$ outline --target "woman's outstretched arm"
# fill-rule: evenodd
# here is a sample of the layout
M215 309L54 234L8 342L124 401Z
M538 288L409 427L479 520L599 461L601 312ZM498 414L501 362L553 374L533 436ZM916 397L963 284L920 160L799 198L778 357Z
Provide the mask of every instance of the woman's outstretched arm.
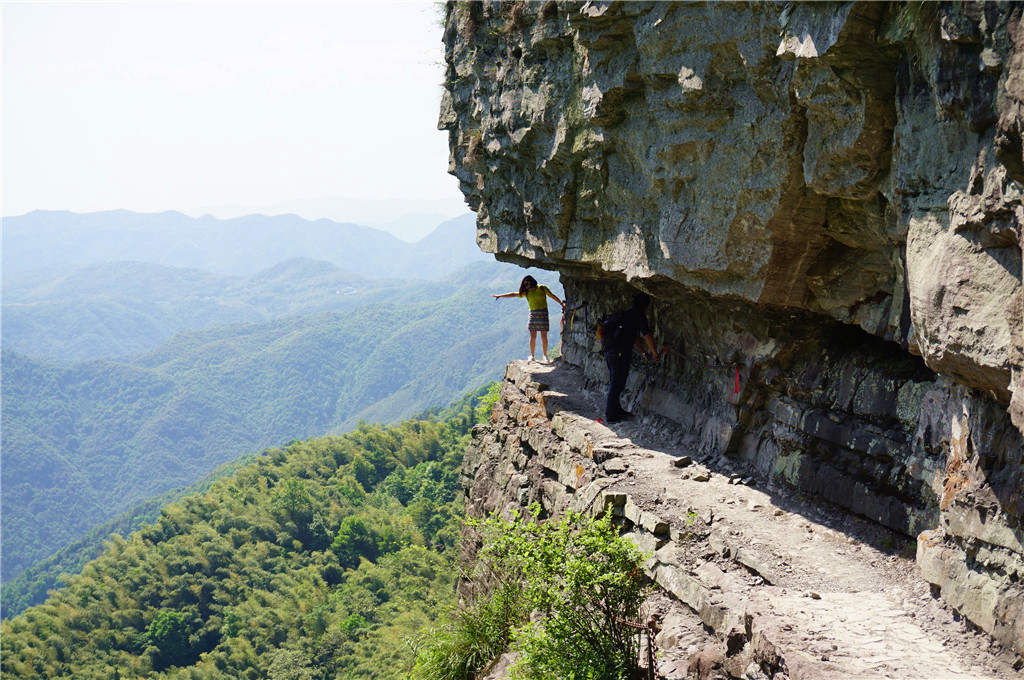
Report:
M501 294L492 294L492 297L496 299L502 298L515 297L519 297L519 292L517 291Z

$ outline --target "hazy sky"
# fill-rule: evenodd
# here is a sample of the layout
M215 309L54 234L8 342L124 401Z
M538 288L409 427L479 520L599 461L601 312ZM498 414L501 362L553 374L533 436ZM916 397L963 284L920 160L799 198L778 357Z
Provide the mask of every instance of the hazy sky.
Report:
M440 11L436 2L26 2L2 1L2 215L18 215L34 209L64 209L79 212L123 208L146 212L225 205L262 206L299 199L343 196L370 199L416 198L443 201L452 215L467 211L454 178L447 174L447 136L436 128L443 75Z

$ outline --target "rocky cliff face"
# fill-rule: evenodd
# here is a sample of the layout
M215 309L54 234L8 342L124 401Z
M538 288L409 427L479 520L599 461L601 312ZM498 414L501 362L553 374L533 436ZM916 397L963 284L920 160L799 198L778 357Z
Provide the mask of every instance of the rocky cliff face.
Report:
M918 566L948 602L980 626L1024 650L1021 579L1024 575L1024 297L1021 282L1024 211L1024 10L1019 3L729 3L549 2L449 2L445 39L448 75L439 124L449 131L452 171L478 217L478 245L499 259L559 270L571 306L586 304L564 320L563 355L595 383L606 377L593 335L595 321L640 288L655 297L649 317L669 352L665 364L635 370L628 395L635 407L674 421L699 455L738 459L767 477L816 495L918 540Z

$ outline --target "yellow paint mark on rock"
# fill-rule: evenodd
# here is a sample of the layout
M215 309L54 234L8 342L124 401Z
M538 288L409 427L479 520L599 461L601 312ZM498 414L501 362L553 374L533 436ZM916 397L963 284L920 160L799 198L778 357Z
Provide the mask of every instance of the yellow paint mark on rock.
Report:
M585 468L579 464L575 464L575 475L576 477L574 486L575 490L580 488L584 479L586 472Z
M949 509L958 493L970 486L969 461L968 443L970 434L966 416L958 418L954 417L952 423L949 450L940 503L940 510L945 511Z

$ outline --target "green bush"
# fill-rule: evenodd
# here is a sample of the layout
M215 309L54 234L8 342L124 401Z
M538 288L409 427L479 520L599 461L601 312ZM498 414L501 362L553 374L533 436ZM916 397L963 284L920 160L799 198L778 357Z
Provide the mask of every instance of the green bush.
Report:
M429 631L430 642L418 655L414 676L428 680L466 680L493 659L497 658L510 644L512 631L530 614L517 583L506 581L496 585L494 589L476 598L469 604L451 612L445 625L440 628Z
M475 524L483 543L470 583L477 589L442 629L432 632L433 639L418 655L416 674L427 680L466 680L509 647L518 654L512 677L524 680L559 679L616 680L637 677L639 645L637 633L627 622L636 621L649 586L641 567L644 557L631 542L620 537L609 513L594 521L572 514L557 522L505 521L494 517Z
M475 410L476 419L481 422L485 422L489 420L494 405L500 397L500 389L501 383L497 381L488 384L486 394L481 398Z
M156 650L154 654L154 664L159 670L172 665L186 665L192 661L191 649L188 641L190 632L186 617L182 612L165 610L160 612L147 629L145 636L146 642Z

